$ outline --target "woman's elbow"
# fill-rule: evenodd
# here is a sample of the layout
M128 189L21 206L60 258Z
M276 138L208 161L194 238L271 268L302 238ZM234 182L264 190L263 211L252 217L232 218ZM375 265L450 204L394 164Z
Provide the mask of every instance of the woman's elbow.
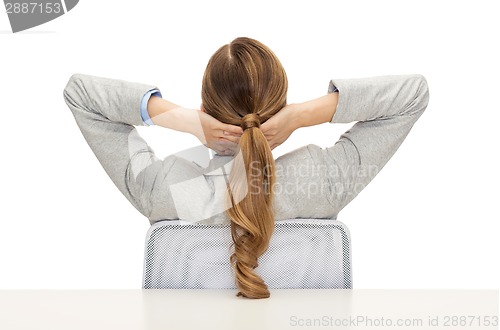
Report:
M427 106L429 102L429 89L428 85L427 80L423 75L419 74L419 85L417 94L417 98L419 98L419 102L421 106L425 109Z
M421 113L427 108L429 101L429 89L428 85L427 80L422 74L415 74L412 78L414 86L415 91L414 96L411 101L407 108L407 113L410 114Z
M82 77L83 75L79 73L74 73L69 79L63 91L63 96L65 101L68 105L77 106L81 106L82 102Z

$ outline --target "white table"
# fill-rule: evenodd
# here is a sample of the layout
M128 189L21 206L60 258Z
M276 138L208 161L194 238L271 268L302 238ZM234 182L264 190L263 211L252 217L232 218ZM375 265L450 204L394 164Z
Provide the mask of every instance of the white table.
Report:
M359 329L425 329L421 325L389 326L386 322L409 319L420 320L425 326L434 317L439 317L440 324L428 329L498 329L498 327L484 326L484 317L498 317L498 290L272 290L270 299L252 300L235 296L236 290L0 290L0 330L34 329L39 330L83 330L118 329L122 330L197 329L338 329L339 322L344 322L344 328ZM475 327L443 326L444 316L451 315L476 315L482 318L482 326ZM353 317L358 323L352 324Z

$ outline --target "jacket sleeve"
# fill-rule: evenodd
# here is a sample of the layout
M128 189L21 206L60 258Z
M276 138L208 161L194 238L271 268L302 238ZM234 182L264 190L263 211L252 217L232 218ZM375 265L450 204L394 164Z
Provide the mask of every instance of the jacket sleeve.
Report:
M125 81L81 74L73 74L69 80L63 92L64 98L87 142L106 172L117 187L139 212L146 216L151 213L150 196L156 179L165 164L155 156L154 152L138 133L134 126L145 126L140 113L140 106L143 96L149 91L156 88L155 86L129 82Z
M356 122L351 128L341 135L334 145L328 148L308 148L315 158L327 169L327 178L330 189L329 199L337 213L358 195L380 171L397 150L410 131L414 124L428 106L429 92L425 77L419 74L410 75L396 75L351 79L334 79L330 81L329 92L334 92L338 89L339 97L336 111L330 123L345 123Z

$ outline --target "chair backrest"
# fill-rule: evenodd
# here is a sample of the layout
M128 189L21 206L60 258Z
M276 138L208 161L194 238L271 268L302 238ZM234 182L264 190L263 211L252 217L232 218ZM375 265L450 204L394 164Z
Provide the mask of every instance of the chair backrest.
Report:
M334 288L347 289L352 288L351 249L350 234L347 227L341 221L324 219L289 219L275 222L275 230L270 242L268 250L259 258L259 265L255 270L264 280L270 289L325 288ZM232 246L230 224L212 225L194 224L173 220L156 222L148 231L146 239L143 284L144 289L184 288L189 289L232 289L236 288L234 271L229 262Z

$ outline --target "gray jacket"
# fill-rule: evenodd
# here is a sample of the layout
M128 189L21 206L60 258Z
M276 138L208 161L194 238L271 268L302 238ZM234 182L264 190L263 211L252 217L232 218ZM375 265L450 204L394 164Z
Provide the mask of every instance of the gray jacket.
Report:
M334 79L330 81L328 93L338 89L339 98L336 112L330 123L356 123L339 138L331 147L325 148L310 144L297 149L276 159L275 211L277 220L296 218L325 218L336 219L338 214L376 175L396 151L428 104L429 92L425 78L419 74L407 75L393 75L351 79ZM157 86L81 74L73 74L64 90L64 97L84 137L107 173L118 188L139 212L148 218L151 224L160 220L179 219L190 222L211 223L230 223L224 211L227 174L233 157L216 155L207 167L202 167L196 163L175 155L171 155L162 160L157 158L149 145L143 140L134 126L144 126L140 113L140 103L144 94ZM223 165L226 171L220 171Z

